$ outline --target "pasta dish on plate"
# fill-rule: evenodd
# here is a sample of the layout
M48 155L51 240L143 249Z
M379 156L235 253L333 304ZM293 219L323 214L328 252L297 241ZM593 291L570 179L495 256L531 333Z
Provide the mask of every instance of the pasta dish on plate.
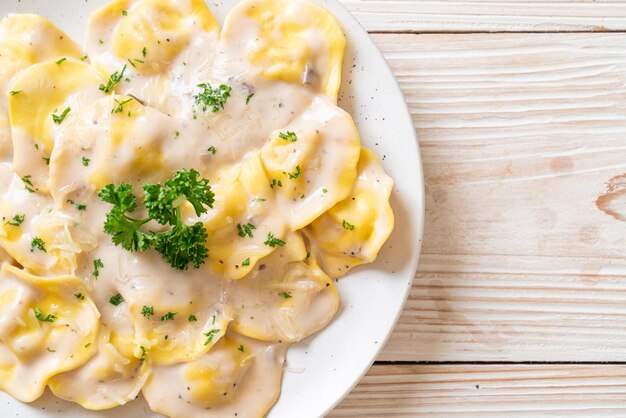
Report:
M84 50L44 17L27 14L8 15L0 24L0 130L0 388L22 402L33 402L48 387L56 396L93 410L115 408L143 395L151 409L171 417L263 417L278 399L287 347L321 330L333 319L340 303L334 282L356 266L373 261L393 229L394 217L389 202L393 184L374 152L362 147L353 118L336 105L346 40L339 24L325 9L303 0L244 0L230 12L221 28L203 0L115 0L90 14Z

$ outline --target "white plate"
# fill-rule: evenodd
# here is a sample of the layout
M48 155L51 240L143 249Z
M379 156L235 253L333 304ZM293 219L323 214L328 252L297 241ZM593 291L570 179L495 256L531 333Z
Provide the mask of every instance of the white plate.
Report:
M376 263L359 267L338 283L341 305L338 315L328 328L289 350L281 397L269 414L269 418L317 417L326 414L354 387L376 358L392 331L408 295L417 265L423 229L424 199L422 168L418 147L411 118L399 88L384 59L365 31L351 14L335 0L314 0L334 13L345 32L348 40L339 105L352 114L360 131L362 142L381 156L385 168L395 181L392 205L396 218L395 230ZM22 404L4 393L0 393L0 417L101 417L111 418L160 416L150 411L144 401L136 401L109 411L89 412L74 404L59 400L48 392L33 404ZM1 0L0 17L10 13L36 13L46 16L80 43L82 39L88 13L105 4L108 0ZM223 0L208 4L220 22L237 0Z

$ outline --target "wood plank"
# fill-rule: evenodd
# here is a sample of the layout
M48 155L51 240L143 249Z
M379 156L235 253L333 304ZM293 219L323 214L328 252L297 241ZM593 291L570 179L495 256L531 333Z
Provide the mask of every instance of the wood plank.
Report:
M495 0L467 1L461 0L342 0L346 6L369 31L450 32L534 32L557 31L613 31L626 29L626 3L622 1L564 0L537 0L517 1Z
M599 210L595 200L606 192L606 181L626 171L626 34L588 34L569 34L376 35L375 40L387 58L406 95L422 147L427 194L426 227L421 262L410 299L399 324L381 359L388 360L443 361L448 360L626 361L626 223ZM612 208L626 213L626 197L616 190Z
M495 365L427 366L422 365L404 366L373 366L359 385L328 417L406 417L427 416L431 417L540 416L613 417L623 416L626 409L626 366L598 365L594 366L516 365L499 366Z

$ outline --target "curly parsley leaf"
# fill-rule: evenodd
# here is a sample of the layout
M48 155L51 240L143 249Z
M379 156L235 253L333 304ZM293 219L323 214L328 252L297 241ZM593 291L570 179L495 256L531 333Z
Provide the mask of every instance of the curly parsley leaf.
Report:
M224 108L227 101L230 96L232 88L224 84L220 84L217 88L213 88L209 82L197 85L203 90L196 96L196 105L202 106L202 109L205 113L210 107L213 113L215 113Z

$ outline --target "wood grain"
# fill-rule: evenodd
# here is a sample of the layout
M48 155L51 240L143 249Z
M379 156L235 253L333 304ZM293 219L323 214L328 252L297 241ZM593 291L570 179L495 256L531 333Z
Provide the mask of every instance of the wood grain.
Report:
M426 228L419 270L407 307L381 359L417 361L531 361L626 361L626 224L596 208L596 199L606 191L607 180L626 171L626 34L571 34L376 35L374 39L387 58L408 100L422 148L427 191Z
M373 366L368 374L350 395L337 407L329 417L443 417L528 416L621 417L626 409L626 366L594 366L518 365L430 366L416 365L394 366Z
M435 1L421 0L343 0L346 6L369 31L452 32L533 32L558 31L613 31L626 29L626 3L622 1L564 0L535 0L519 1L485 0L480 1L446 0Z

